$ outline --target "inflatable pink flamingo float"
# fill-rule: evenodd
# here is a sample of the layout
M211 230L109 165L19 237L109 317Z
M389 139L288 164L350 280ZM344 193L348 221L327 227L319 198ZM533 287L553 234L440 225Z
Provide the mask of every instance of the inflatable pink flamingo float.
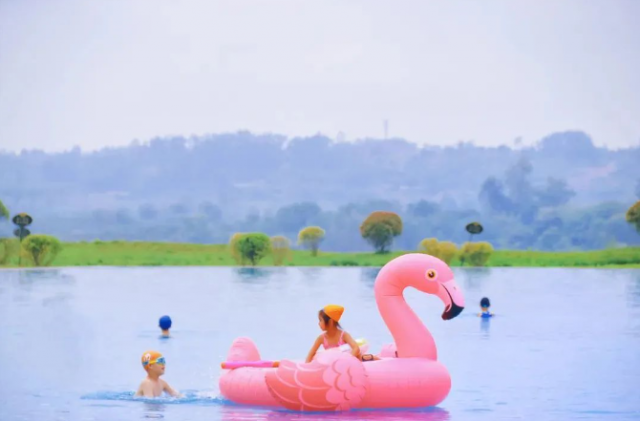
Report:
M424 254L407 254L390 261L379 272L374 287L376 302L383 319L394 339L397 352L391 352L393 357L369 362L362 362L349 354L338 352L320 352L311 364L282 360L277 368L241 368L225 371L219 381L220 391L225 398L237 403L264 406L272 406L301 411L329 411L362 408L403 408L435 406L447 397L451 387L451 380L447 369L437 361L437 351L433 337L404 300L403 291L408 287L439 297L445 305L443 320L449 320L460 314L464 306L464 299L447 264L435 257ZM249 338L239 338L234 341L228 355L228 361L259 361L260 356L256 347Z

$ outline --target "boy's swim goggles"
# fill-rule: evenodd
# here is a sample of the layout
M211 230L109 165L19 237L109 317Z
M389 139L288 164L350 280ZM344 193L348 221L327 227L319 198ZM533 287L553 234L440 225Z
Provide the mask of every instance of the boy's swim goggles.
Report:
M146 362L143 363L143 367L144 366L155 364L164 365L166 364L165 359L164 357L160 357L153 360Z

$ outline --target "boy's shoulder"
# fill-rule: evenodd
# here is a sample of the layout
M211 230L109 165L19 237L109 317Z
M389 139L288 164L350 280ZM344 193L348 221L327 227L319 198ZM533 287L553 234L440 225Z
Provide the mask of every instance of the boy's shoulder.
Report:
M144 396L145 392L149 390L150 387L152 387L152 383L148 377L145 377L141 382L136 393L136 396Z
M140 386L141 387L148 385L153 384L152 380L147 377L146 377L141 381Z

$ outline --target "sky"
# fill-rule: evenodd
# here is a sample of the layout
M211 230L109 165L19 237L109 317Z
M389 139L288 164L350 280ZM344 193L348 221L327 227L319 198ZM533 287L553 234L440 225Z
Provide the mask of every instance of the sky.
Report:
M346 140L384 136L384 120L388 120L388 134L422 144L453 145L466 140L482 146L513 145L516 138L528 145L555 131L582 130L593 136L594 143L616 149L640 145L640 0L450 0L446 1L400 0L181 0L0 0L0 150L40 149L59 152L79 145L84 151L129 144L134 139L145 141L158 136L187 136L243 130L305 137L319 133Z

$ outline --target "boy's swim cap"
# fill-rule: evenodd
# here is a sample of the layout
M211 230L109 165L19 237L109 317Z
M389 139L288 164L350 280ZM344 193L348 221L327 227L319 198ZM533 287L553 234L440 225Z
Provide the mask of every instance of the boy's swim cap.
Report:
M328 317L338 323L344 311L344 307L337 305L336 305L331 304L324 307L323 310Z
M159 327L164 330L171 328L172 323L171 318L167 315L163 316L159 319Z
M480 306L482 307L486 307L486 308L490 307L490 302L488 298L487 297L483 297L480 302Z
M156 351L147 351L142 355L141 360L143 367L154 364L159 363L164 363L164 359L161 353L160 353Z

